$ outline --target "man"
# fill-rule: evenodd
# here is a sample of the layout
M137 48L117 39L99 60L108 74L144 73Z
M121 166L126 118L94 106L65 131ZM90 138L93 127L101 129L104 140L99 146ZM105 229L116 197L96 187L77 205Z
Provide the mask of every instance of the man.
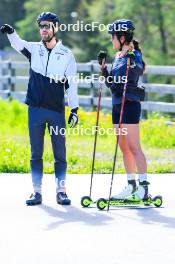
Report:
M43 174L43 162L44 138L46 123L48 126L48 130L52 129L51 138L52 145L55 162L54 164L56 183L56 199L58 204L66 205L70 205L71 201L68 197L66 193L65 183L67 163L66 162L66 153L65 138L62 133L53 133L55 131L60 131L61 128L65 129L65 114L64 91L66 89L68 100L68 104L71 110L68 122L73 128L78 122L78 116L77 114L78 106L77 83L75 82L76 72L77 72L75 59L71 51L64 46L61 41L56 39L56 32L58 31L59 19L57 15L53 13L47 12L39 15L37 21L41 37L41 42L28 42L20 38L13 27L7 24L3 25L1 28L1 33L6 33L12 47L22 54L27 57L30 63L30 74L27 93L25 102L28 106L28 121L31 150L31 158L30 162L32 179L34 192L26 202L27 205L36 205L42 203L42 195L41 191Z

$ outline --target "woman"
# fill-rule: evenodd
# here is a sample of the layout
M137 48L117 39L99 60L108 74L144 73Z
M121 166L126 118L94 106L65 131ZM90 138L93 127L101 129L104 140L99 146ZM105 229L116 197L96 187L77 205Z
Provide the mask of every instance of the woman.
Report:
M138 82L139 76L143 74L145 64L142 59L142 54L138 42L133 39L134 26L132 21L123 19L121 20L117 20L110 24L108 33L111 34L111 40L113 45L113 49L117 51L116 55L113 62L111 71L109 75L106 65L101 66L103 74L106 79L106 85L111 89L112 95L112 102L113 106L112 111L112 120L115 129L118 129L120 116L122 96L123 94L124 83L127 82L124 108L122 118L122 128L127 129L127 135L119 135L119 145L123 155L124 164L127 175L128 184L123 191L114 197L112 198L121 199L129 198L133 200L147 199L148 195L147 166L146 160L140 145L139 128L139 121L141 113L141 105L140 100L142 100L144 90L138 87ZM130 66L127 80L126 78L126 73L128 57L130 58ZM102 60L105 58L104 53L99 53L98 58L99 63L102 64ZM139 185L136 184L136 172L137 170L139 181Z

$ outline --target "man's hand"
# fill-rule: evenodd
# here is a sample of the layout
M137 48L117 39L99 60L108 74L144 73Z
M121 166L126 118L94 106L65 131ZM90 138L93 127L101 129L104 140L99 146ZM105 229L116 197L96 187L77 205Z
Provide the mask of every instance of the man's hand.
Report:
M78 117L77 113L78 107L77 108L71 109L71 112L68 120L68 124L70 124L70 127L73 128L77 125L78 121Z
M14 32L14 28L11 26L7 24L4 24L3 27L2 25L0 29L3 34L5 33L10 34L12 34Z
M104 61L105 64L107 56L107 52L103 51L100 51L97 56L97 58L98 62L101 66Z

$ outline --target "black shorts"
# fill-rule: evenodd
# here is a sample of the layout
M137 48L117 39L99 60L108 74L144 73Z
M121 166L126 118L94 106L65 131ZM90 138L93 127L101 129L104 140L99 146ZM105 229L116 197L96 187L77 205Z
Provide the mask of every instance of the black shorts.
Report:
M141 103L138 101L134 101L126 100L124 106L123 114L122 119L122 123L125 124L135 124L139 123L141 114ZM112 120L113 124L119 124L120 114L121 108L121 104L115 104L117 105L113 105L112 112Z

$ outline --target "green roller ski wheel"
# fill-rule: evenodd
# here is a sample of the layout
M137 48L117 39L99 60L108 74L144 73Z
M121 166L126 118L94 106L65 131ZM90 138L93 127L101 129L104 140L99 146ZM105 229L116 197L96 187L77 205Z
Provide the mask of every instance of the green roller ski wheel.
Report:
M162 196L157 196L155 197L154 197L152 201L153 201L153 203L156 207L160 207L162 205L163 201L162 200Z
M107 200L103 198L99 198L101 199L98 199L97 204L97 208L100 210L104 210L106 208L107 204Z
M92 203L92 199L88 196L85 196L81 198L81 203L82 207L87 207Z

